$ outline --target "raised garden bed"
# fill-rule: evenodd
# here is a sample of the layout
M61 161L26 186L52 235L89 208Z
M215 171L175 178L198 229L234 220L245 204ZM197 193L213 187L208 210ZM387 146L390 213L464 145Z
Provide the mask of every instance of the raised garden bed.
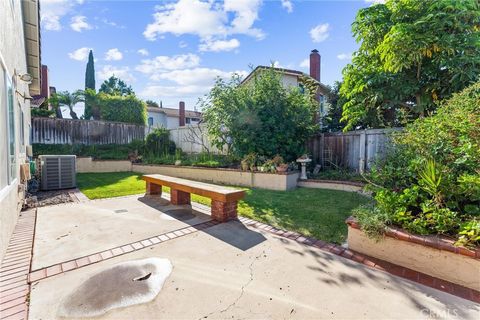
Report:
M326 189L333 190L337 190L353 192L362 192L365 185L364 183L351 181L326 180L320 179L309 179L307 180L299 181L298 184L299 187L314 188Z
M219 184L241 186L274 190L288 190L296 188L299 175L298 171L279 173L271 173L243 171L236 169L213 168L193 167L166 165L155 165L133 164L132 171L147 174L161 174L188 179Z
M384 239L377 241L370 239L361 231L360 226L354 218L350 217L346 222L348 226L348 245L349 249L369 256L383 260L408 268L451 282L479 291L480 291L480 279L479 275L480 265L480 248L472 249L455 246L453 240L439 236L424 236L411 234L399 228L391 227L386 230Z

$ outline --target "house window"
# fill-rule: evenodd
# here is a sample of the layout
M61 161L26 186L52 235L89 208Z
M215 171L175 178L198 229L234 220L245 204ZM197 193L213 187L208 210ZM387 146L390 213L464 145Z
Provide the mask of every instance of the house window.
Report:
M153 126L153 117L149 117L148 120L148 126Z
M320 100L319 105L320 103L320 114L323 115L325 111L325 99L323 95L320 95L319 100Z
M190 124L191 122L191 118L186 118L186 121L185 119L186 124Z
M21 107L19 104L20 116L20 143L23 149L24 152L26 150L23 148L25 145L25 125L24 120L25 122L24 113L22 109L21 111Z
M14 88L13 87L11 81L7 78L6 82L7 84L7 123L8 159L8 179L9 185L16 177L16 155L15 132L15 111L13 93Z
M0 62L0 190L8 185L8 166L7 145L7 112L6 83L6 73L4 68Z
M299 86L298 84L300 92L303 94L305 93L305 88L303 84L301 83L299 83Z

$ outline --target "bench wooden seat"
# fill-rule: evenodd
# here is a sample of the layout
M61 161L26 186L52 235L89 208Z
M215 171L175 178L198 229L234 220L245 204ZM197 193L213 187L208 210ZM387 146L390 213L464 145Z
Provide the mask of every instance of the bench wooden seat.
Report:
M212 218L219 221L223 222L228 220L237 218L237 202L245 196L245 191L221 186L179 178L157 174L143 175L142 179L146 181L146 195L161 195L162 191L162 186L170 187L170 193L171 203L175 205L191 204L191 198L190 194L195 194L209 198L212 200L211 206Z

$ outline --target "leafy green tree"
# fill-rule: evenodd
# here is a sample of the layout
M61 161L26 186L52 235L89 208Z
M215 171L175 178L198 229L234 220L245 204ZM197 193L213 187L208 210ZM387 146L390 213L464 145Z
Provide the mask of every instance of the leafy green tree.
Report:
M341 121L343 109L343 104L345 103L345 99L340 96L340 88L343 83L336 81L334 85L326 95L327 105L328 110L326 116L322 120L323 127L321 128L323 132L333 132L342 131L345 126L345 124Z
M155 107L159 108L159 104L157 102L150 100L146 100L145 103L146 103L148 107Z
M95 74L94 61L93 54L92 50L90 50L85 74L85 90L92 90L95 92L96 88L95 81ZM93 116L91 106L88 100L89 99L86 99L85 104L84 118L89 119Z
M92 102L93 110L98 110L99 114L99 119L107 121L114 121L144 125L147 117L146 104L134 95L128 95L124 96L116 95L110 95L100 91L99 93L90 97Z
M78 90L72 93L71 93L67 91L60 92L57 94L58 98L59 105L64 105L68 107L70 111L70 115L72 119L78 119L77 113L73 111L73 108L77 103L86 101L85 100L85 98L84 91L80 90Z
M340 91L346 102L343 107L343 119L347 124L345 129L396 126L425 115L436 108L438 101L451 96L479 79L480 71L480 8L477 0L386 0L385 4L378 4L362 9L358 12L352 29L357 41L361 43L359 49L353 56L352 62L343 69L344 83Z
M102 92L111 95L120 96L135 95L135 94L131 86L128 86L125 82L118 78L114 76L111 76L111 77L103 82L98 92Z
M227 144L230 152L239 157L252 153L267 157L273 157L278 154L288 161L292 161L304 152L305 141L316 128L313 119L316 109L310 98L309 94L302 94L298 88L287 89L282 86L278 73L271 69L260 72L248 83L240 85L240 77L235 75L227 82L219 78L216 81L214 86L205 99L201 100L201 105L204 112L204 120L207 124L208 132L217 148L221 149Z

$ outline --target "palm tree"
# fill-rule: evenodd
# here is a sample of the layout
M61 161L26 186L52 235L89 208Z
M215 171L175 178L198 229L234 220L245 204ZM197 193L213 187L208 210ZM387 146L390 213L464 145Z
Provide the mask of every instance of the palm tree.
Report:
M85 95L83 90L78 90L72 93L71 93L67 91L64 91L57 94L59 103L60 105L64 105L68 107L70 111L70 115L72 119L78 119L78 118L77 114L73 111L73 108L77 103L86 101L85 100Z

